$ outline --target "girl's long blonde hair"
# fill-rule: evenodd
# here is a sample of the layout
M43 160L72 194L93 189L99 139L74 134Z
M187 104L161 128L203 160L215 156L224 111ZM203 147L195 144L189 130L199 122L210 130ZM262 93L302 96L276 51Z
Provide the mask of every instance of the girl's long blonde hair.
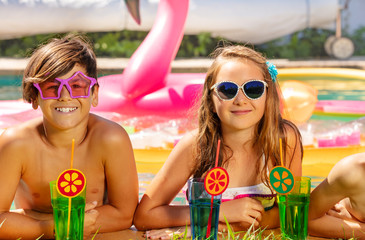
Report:
M286 132L286 127L293 129L302 150L300 133L294 124L282 118L280 111L280 100L279 95L280 93L278 84L272 80L266 64L267 60L259 53L250 48L239 45L222 47L217 49L211 54L215 59L207 72L204 84L198 115L199 127L195 150L195 159L196 165L193 171L193 177L201 177L210 169L214 167L217 144L219 138L223 142L220 119L214 111L214 107L211 88L213 85L222 65L228 61L236 61L249 60L255 63L261 70L265 80L268 84L265 108L263 117L258 123L255 129L253 143L254 148L265 156L264 168L259 169L260 161L257 161L257 173L261 175L262 181L269 186L269 182L266 170L268 166L269 161L273 161L274 166L280 165L280 159L279 138L282 138L283 148L283 156L286 156L287 143ZM226 166L228 161L232 156L232 150L222 142L219 157L219 166ZM290 165L294 156L294 152L290 159L283 159L285 165L288 160Z

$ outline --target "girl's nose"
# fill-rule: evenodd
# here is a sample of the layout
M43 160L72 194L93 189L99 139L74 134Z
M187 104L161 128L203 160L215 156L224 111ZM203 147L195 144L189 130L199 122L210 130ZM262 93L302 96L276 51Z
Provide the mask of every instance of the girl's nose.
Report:
M65 87L67 86L63 86L60 93L60 96L59 100L64 101L66 101L72 99L70 94L67 88Z
M239 89L239 90L235 98L234 99L234 103L241 103L247 100L246 96L245 95L242 90L243 89Z

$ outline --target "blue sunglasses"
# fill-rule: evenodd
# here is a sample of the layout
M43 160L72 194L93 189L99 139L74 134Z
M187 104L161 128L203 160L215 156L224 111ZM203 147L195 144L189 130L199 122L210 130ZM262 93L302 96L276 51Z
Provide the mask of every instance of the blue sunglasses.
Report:
M252 100L256 100L260 98L261 98L265 91L265 88L269 86L268 85L265 81L261 80L251 80L246 82L241 86L240 86L233 82L229 81L224 81L214 84L211 88L212 91L214 89L218 97L222 100L231 100L235 98L237 95L240 88L248 99Z

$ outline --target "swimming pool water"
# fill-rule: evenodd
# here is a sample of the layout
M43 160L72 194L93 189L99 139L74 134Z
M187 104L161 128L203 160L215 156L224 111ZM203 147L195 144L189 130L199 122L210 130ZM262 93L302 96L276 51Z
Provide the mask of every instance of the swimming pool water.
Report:
M0 100L14 100L22 98L21 89L22 76L18 75L0 75Z

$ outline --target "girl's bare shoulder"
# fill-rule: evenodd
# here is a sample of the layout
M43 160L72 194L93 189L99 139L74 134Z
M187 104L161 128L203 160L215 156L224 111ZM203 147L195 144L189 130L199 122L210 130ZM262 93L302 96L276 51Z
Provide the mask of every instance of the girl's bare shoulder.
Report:
M288 145L294 147L292 146L296 146L301 140L301 136L299 131L297 127L293 124L289 122L284 122L283 124L285 137L287 140Z

